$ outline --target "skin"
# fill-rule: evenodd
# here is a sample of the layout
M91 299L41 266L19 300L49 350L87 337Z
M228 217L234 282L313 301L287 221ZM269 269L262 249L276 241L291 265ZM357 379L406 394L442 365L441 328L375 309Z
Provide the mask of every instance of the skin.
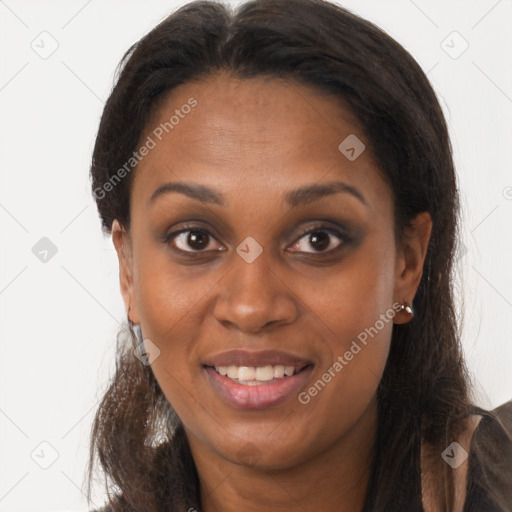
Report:
M315 362L306 390L328 370L339 355L343 355L362 331L371 326L397 302L412 301L419 284L432 225L428 212L416 216L405 240L394 239L393 196L376 165L370 145L358 123L339 100L309 87L277 78L235 79L223 72L202 81L184 84L170 92L159 104L141 141L193 96L199 102L138 165L130 193L131 225L127 232L114 220L112 234L120 265L121 290L130 319L141 326L143 335L161 350L151 366L158 383L184 424L200 479L203 510L207 512L245 510L300 511L361 510L368 481L376 423L376 391L387 359L393 323L409 322L409 314L401 312L388 322L309 403L302 405L294 395L280 405L260 410L239 410L223 402L214 391L201 364L206 357L234 348L283 350ZM282 200L288 190L333 180L342 181L359 190L366 204L349 193L336 193L292 208ZM225 196L226 206L205 203L172 191L148 206L148 199L161 184L182 181L207 185ZM203 242L203 255L184 235L164 243L164 235L182 229L187 221L212 235ZM347 228L351 242L331 233L329 245L320 250L303 232L320 225L325 229ZM350 162L337 147L349 134L354 134L367 145L364 153ZM250 235L264 250L251 264L237 254L236 247ZM190 251L181 256L175 247Z

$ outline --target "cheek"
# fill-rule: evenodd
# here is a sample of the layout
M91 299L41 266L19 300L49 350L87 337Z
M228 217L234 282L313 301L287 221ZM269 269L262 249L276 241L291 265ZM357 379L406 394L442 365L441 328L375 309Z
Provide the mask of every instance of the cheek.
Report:
M169 359L170 367L178 372L181 367L177 362L191 357L194 349L194 341L202 324L201 316L207 313L203 310L216 282L206 277L199 279L175 278L176 272L171 272L168 267L166 271L152 272L141 278L137 291L137 299L144 336L152 340L159 348L164 356L174 354Z
M303 281L304 296L319 320L329 327L331 341L333 352L344 352L350 346L350 342L378 322L377 327L383 338L390 338L392 322L387 319L394 316L393 304L395 255L393 242L384 235L371 238L356 252L323 277L318 286L311 286L306 277ZM382 314L387 314L384 325L380 320Z
M392 332L395 312L393 308L394 246L383 237L367 244L351 258L346 260L329 278L321 281L320 286L310 288L306 297L318 324L326 324L329 334L324 340L324 358L312 386L305 390L300 401L325 419L332 415L332 429L338 429L340 423L350 422L359 416L375 394L386 363Z
M140 247L142 247L136 258L137 273L134 277L135 294L142 325L145 329L144 335L148 337L152 336L157 340L179 339L178 333L183 334L182 330L187 326L194 311L201 308L202 301L208 294L215 283L212 273L205 272L193 267L174 262L168 250L164 244L150 239L141 235Z
M138 259L138 271L135 282L135 292L144 338L155 344L160 352L151 365L153 373L166 397L184 421L200 407L201 397L195 395L196 380L201 369L198 364L197 343L207 314L208 302L221 276L218 272L204 272L200 275L175 264L160 251L149 251Z

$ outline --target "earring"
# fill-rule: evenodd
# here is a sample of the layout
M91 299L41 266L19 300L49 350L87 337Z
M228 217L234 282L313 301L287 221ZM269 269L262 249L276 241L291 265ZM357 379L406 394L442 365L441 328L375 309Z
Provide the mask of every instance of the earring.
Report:
M135 324L131 321L130 316L130 307L127 315L128 319L128 323L129 329L133 339L136 341L135 346L140 346L143 342L143 338L140 324Z
M399 306L401 306L399 312L405 311L410 317L409 321L411 321L414 316L414 311L411 303L408 302L404 300L402 304Z

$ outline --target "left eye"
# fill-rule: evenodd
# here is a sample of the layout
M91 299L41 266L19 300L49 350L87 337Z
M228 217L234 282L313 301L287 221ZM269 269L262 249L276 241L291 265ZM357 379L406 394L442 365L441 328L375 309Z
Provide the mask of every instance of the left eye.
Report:
M305 252L327 252L335 249L342 245L346 237L342 234L330 229L322 228L323 229L316 228L309 231L302 235L290 248L292 251ZM333 237L338 238L339 243L333 247ZM309 251L305 250L305 246L314 247L314 251ZM300 241L305 240L305 243Z

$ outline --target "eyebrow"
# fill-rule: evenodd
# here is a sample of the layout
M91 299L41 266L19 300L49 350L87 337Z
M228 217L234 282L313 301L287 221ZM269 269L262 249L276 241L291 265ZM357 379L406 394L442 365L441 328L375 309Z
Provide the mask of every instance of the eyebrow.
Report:
M319 199L325 197L338 193L346 193L351 195L367 206L365 198L358 189L346 183L339 181L331 181L326 183L309 185L293 190L287 192L284 197L285 202L291 207L310 203ZM153 193L148 201L148 207L152 205L158 198L171 192L175 192L183 194L191 198L202 202L225 206L226 202L225 196L221 193L207 186L193 183L177 182L169 182L158 187Z

